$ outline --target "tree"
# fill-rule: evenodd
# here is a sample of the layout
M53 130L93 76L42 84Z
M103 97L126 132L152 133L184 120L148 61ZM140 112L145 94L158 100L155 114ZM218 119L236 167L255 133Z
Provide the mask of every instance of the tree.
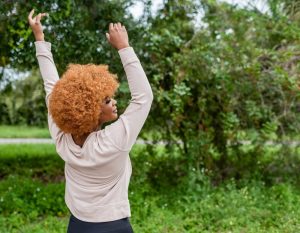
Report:
M98 1L94 0L78 1L66 1L48 0L46 1L1 1L0 6L1 19L0 24L0 67L3 67L2 72L8 67L18 70L33 70L37 68L37 64L35 56L34 39L27 22L27 17L30 10L34 8L40 12L47 12L51 15L43 22L45 35L46 40L52 43L52 50L57 68L61 75L64 71L69 63L73 63L88 64L86 63L104 64L108 64L112 73L117 73L122 81L124 74L122 66L117 52L112 49L107 42L105 37L105 33L108 29L109 22L121 22L127 27L133 46L143 32L142 28L137 27L137 23L127 10L134 2L130 0L114 1ZM121 82L121 87L122 91L119 95L120 99L119 104L124 107L127 103L128 95L128 87ZM9 108L12 116L18 117L18 112L15 112L14 101L10 101L11 104ZM23 108L18 110L20 116L25 117L26 108L28 105L23 105ZM28 118L24 119L26 123L31 124L31 118L28 114ZM18 123L21 121L14 117L11 123ZM43 107L38 107L36 110L44 111ZM1 74L0 81L3 79ZM44 113L40 112L41 117ZM44 121L43 116L40 120ZM11 93L12 96L16 93Z
M109 22L122 22L129 30L129 34L133 39L138 37L140 33L135 26L137 24L127 10L131 6L133 1L129 0L115 1L102 1L90 0L82 1L72 0L63 1L49 0L47 1L2 1L0 4L1 19L0 24L0 47L1 55L0 66L3 67L9 66L20 70L27 70L37 66L36 60L34 56L34 40L31 32L28 26L27 19L28 12L33 8L37 9L40 12L48 12L51 16L44 21L46 40L53 43L53 52L60 75L69 63L103 63L111 65L111 69L115 72L120 72L122 67L119 64L117 54L111 49L106 41L105 33L108 29Z
M170 143L170 156L174 150L174 144L181 150L182 163L187 165L186 172L200 171L204 168L208 171L214 171L214 177L219 180L228 177L240 177L256 171L263 171L276 157L281 159L286 155L284 146L270 146L265 142L272 141L280 144L281 139L288 134L299 132L299 115L297 102L299 101L298 81L299 73L298 57L300 46L299 41L300 29L297 23L283 16L263 14L254 9L240 9L231 5L214 1L202 1L202 8L205 14L203 20L207 24L194 34L190 14L186 9L194 9L192 2L167 1L165 6L153 21L152 36L149 45L149 63L153 64L149 73L154 78L152 82L155 93L156 101L153 108L150 126L160 132L157 136L159 140L164 140ZM163 27L158 28L154 26L156 22Z

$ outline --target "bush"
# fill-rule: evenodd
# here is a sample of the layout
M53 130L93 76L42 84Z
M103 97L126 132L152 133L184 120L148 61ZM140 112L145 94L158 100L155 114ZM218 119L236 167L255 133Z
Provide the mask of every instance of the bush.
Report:
M153 107L153 116L148 125L161 133L156 139L165 141L178 147L181 152L183 164L187 167L186 171L199 170L203 168L217 180L232 177L239 178L250 174L263 172L273 160L282 159L281 154L285 148L282 141L288 135L297 134L299 130L299 84L298 80L300 67L298 54L300 50L299 38L300 30L297 21L282 15L273 15L261 14L254 10L240 9L227 4L214 1L203 2L205 28L201 27L192 37L187 29L192 27L188 22L187 14L180 16L179 12L187 11L189 4L179 7L174 3L168 2L168 7L164 8L162 16L154 22L170 21L171 27L154 31L149 44L151 55L150 60L153 65L149 76L153 78L152 84L156 101ZM181 23L182 30L179 35L175 25ZM158 44L162 45L159 50L155 49ZM292 157L293 153L285 153ZM170 145L170 151L175 149Z
M226 181L219 186L212 186L205 174L196 170L192 170L194 179L183 177L175 183L175 177L170 177L170 171L161 168L169 168L168 162L163 158L166 156L164 147L155 148L155 153L150 155L144 146L135 146L132 152L133 173L129 189L129 196L132 212L131 222L135 232L172 232L176 233L187 232L239 232L243 231L250 232L296 232L299 228L299 208L300 200L297 187L287 182L268 186L265 182L258 180L242 180L238 182L232 179ZM52 145L41 146L37 145L23 145L24 156L19 148L12 150L8 150L8 146L1 146L1 159L2 169L10 172L0 180L0 232L65 232L68 223L69 213L64 202L64 180L55 180L54 176L59 170L63 173L63 164L57 164L57 155ZM46 175L51 179L43 179ZM34 176L37 172L40 176Z

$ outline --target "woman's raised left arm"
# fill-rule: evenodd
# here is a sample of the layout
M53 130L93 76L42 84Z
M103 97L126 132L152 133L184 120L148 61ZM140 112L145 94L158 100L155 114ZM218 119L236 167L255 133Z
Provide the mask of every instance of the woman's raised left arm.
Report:
M42 25L40 21L43 17L47 15L46 13L41 13L34 17L33 18L34 10L32 10L28 17L28 21L31 28L34 34L35 38L36 55L39 64L39 68L43 79L45 92L46 92L46 102L47 108L49 105L49 98L52 91L56 83L59 79L59 77L53 58L51 51L51 43L44 41L44 35ZM62 131L57 127L48 111L48 120L49 130L52 138L57 141Z
M41 19L47 15L46 13L40 13L34 17L33 18L34 10L33 10L29 13L28 17L28 21L31 28L33 32L35 39L36 54L38 61L41 74L44 82L44 86L46 93L46 102L48 107L49 97L55 84L59 79L59 77L53 58L51 51L51 43L47 42L44 41L44 37L43 28L41 23Z

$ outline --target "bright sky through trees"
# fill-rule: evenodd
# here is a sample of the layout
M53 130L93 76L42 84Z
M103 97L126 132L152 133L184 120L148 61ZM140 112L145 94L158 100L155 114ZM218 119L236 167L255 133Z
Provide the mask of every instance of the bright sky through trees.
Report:
M265 0L221 0L219 1L226 2L227 2L231 4L237 5L241 7L254 7L261 11L261 12L265 12L268 11L268 8ZM137 20L142 14L143 12L143 3L141 2L137 2L130 10L130 11ZM154 13L162 6L163 0L152 0L153 5L152 8L152 12ZM197 16L197 21L201 19L201 16L199 16L198 18Z

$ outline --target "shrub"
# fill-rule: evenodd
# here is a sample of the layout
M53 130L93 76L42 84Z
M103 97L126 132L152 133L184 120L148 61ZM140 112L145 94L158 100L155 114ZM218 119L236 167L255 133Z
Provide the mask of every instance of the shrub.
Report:
M300 50L299 37L300 28L296 21L290 19L283 15L278 16L262 14L250 9L240 9L224 3L217 3L213 1L204 1L203 6L205 27L201 27L194 35L189 37L191 31L185 29L192 28L187 17L178 13L184 11L188 12L188 4L180 7L170 2L158 20L169 22L173 26L153 32L149 48L152 53L150 59L153 64L151 72L153 88L156 99L153 108L150 126L160 132L156 137L180 148L182 162L188 171L206 169L207 172L213 171L214 178L218 180L228 177L239 177L262 171L274 160L279 159L284 147L282 143L283 138L287 135L299 133L299 107L297 103L300 97L298 85L299 69L299 55ZM182 29L178 35L175 25L180 23ZM159 50L155 49L158 44L162 45ZM170 146L169 155L174 148ZM162 57L164 61L158 62Z

